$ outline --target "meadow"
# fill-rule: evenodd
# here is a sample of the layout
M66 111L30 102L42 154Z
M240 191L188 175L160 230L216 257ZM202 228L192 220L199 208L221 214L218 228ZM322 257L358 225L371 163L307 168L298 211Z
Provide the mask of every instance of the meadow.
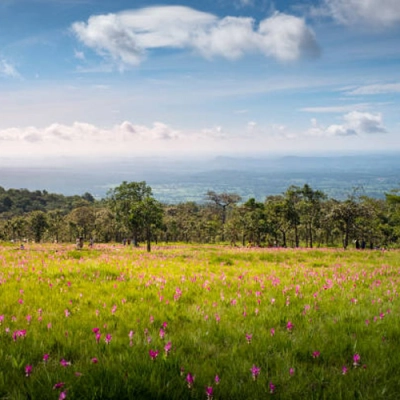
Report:
M400 391L400 329L398 288L400 275L400 251L321 249L249 249L207 245L174 245L154 247L152 253L122 245L97 245L77 251L69 244L29 244L21 251L15 244L0 244L0 399L241 399L398 399Z

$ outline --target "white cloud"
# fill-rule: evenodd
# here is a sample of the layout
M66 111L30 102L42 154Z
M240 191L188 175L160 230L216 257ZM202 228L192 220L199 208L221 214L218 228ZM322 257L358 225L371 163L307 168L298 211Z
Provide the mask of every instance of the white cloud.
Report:
M162 141L176 139L180 137L180 132L171 128L165 124L156 121L151 127L139 125L134 125L127 121L108 129L104 129L88 123L76 122L71 125L65 125L56 123L44 128L31 127L23 128L12 128L0 130L0 142L7 142L22 143L26 142L33 143L65 145L70 144L77 146L84 144L101 144L108 146L115 144L125 144L132 141L149 141L160 140Z
M5 60L4 59L0 59L0 76L15 78L19 78L21 76L20 75L14 66Z
M149 50L159 48L189 49L209 58L218 56L230 59L236 59L250 53L260 53L266 56L275 58L280 61L292 61L304 57L315 56L319 55L319 49L313 32L301 18L277 12L270 17L262 20L257 27L253 18L233 17L228 16L220 19L212 14L201 12L188 7L180 6L159 6L127 11L115 14L91 16L87 22L75 22L71 28L79 41L102 56L110 59L119 64L121 68L138 65L146 56Z
M365 112L353 111L342 116L343 122L342 124L333 124L326 127L319 125L317 120L313 118L311 121L311 127L306 134L310 136L349 136L371 134L379 134L386 133L387 131L383 124L382 114L378 113L374 114Z
M379 27L388 27L400 23L400 0L324 0L325 11L339 23L347 25L370 24Z
M381 84L365 85L349 91L345 94L352 95L373 95L377 94L396 93L400 93L400 83L392 83L390 84Z
M386 133L387 131L383 125L382 116L380 113L374 114L363 112L354 111L345 115L344 118L347 126L353 129L358 133L374 134L379 133Z
M352 111L365 109L370 107L370 105L365 103L360 103L362 104L352 104L341 106L332 106L310 107L305 107L300 109L300 111L314 113L343 113Z

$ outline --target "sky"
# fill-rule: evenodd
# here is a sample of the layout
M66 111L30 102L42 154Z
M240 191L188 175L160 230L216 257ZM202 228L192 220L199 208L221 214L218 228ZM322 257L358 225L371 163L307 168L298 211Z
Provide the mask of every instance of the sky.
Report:
M86 157L168 155L175 156L218 155L331 154L400 151L400 0L205 0L201 1L105 0L0 0L0 158L21 156L40 158L66 156Z

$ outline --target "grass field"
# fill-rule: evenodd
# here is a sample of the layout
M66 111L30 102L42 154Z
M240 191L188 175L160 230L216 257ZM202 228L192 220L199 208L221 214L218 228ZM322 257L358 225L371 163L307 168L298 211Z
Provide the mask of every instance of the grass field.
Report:
M117 245L97 245L92 249L75 250L72 245L28 245L21 251L14 245L0 244L0 399L262 399L398 399L400 392L400 315L398 292L400 273L400 252L285 249L236 249L216 246L182 245L155 247L152 253Z

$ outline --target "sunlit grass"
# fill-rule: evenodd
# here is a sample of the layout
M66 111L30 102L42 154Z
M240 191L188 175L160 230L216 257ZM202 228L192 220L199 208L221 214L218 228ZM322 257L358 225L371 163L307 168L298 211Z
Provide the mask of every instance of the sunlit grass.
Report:
M400 330L398 289L400 269L400 252L324 250L251 249L190 245L159 246L151 253L118 245L98 245L93 249L74 250L73 245L27 245L25 251L9 245L0 247L0 399L57 399L60 395L75 399L207 399L206 388L212 387L213 399L264 399L270 397L285 399L339 398L395 399L400 391L400 384L395 373L400 367ZM252 367L261 368L259 375L253 378ZM360 361L354 366L354 354L360 354ZM188 385L188 373L194 376L193 384ZM159 352L153 360L149 351ZM170 342L172 348L166 353L165 346ZM93 328L98 328L100 335L97 339ZM289 320L294 328L288 329ZM52 389L59 382L61 387Z

